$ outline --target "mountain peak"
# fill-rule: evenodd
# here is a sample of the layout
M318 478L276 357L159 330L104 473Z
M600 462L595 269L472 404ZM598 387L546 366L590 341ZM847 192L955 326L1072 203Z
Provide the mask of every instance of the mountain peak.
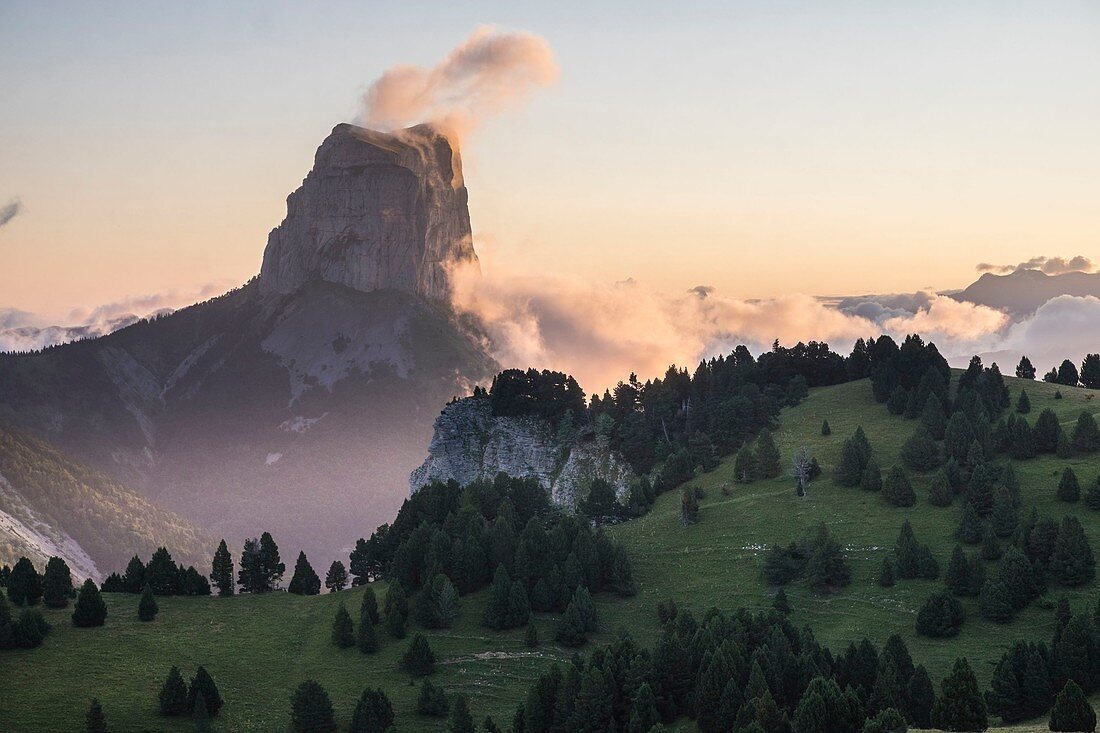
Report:
M454 264L476 262L460 156L448 137L430 125L420 125L393 132L382 132L344 123L336 125L317 151L313 168L298 189L287 198L287 217L270 235L259 277L263 292L291 293L312 281L335 282L363 292L384 289L402 290L433 301L446 300L450 294L449 271Z

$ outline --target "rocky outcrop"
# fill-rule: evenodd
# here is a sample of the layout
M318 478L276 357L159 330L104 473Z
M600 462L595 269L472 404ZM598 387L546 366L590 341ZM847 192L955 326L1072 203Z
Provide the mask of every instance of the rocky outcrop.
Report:
M515 477L534 477L548 490L556 504L572 509L584 498L593 479L601 478L611 483L620 501L626 501L634 474L631 469L608 445L606 438L587 433L563 439L548 422L534 417L501 417L493 415L489 400L483 397L469 397L449 404L436 420L428 457L410 476L411 493L433 480L446 481L452 479L463 485L479 478L491 478L501 471Z
M269 236L260 276L261 289L267 292L292 293L311 281L318 280L340 284L365 292L386 288L411 293L433 301L446 301L450 293L448 270L457 263L476 263L460 157L447 138L425 124L389 135L342 123L336 126L317 151L314 166L299 189L287 198L287 217Z

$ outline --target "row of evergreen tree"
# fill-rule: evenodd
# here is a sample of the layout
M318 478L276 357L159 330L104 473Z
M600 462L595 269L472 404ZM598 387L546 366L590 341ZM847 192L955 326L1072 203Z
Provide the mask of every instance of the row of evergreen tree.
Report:
M1064 360L1059 366L1051 368L1043 377L1043 381L1066 386L1081 386L1091 389L1100 389L1100 354L1086 354L1079 369L1071 360ZM1023 356L1017 366L1015 373L1017 377L1025 379L1036 379L1036 370L1032 363L1027 357Z
M160 596L210 596L211 586L205 575L196 570L193 566L184 567L176 563L167 549L161 546L152 555L147 565L136 555L132 557L123 573L113 572L104 579L101 588L102 592L121 592L139 594L148 586L153 594Z

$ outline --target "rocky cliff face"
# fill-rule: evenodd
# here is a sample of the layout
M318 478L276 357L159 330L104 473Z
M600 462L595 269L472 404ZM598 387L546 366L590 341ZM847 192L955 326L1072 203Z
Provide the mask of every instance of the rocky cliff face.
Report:
M515 477L535 476L557 504L573 510L585 498L592 479L602 478L613 486L620 501L625 501L634 475L630 467L609 448L605 438L589 435L562 440L546 421L528 417L495 417L487 398L470 397L449 404L436 420L428 458L410 475L410 488L413 492L433 480L447 481L453 479L464 485L478 478L492 478L500 471Z
M364 292L385 288L404 291L434 301L445 301L449 296L448 268L457 263L476 263L459 152L430 126L421 125L390 135L346 124L336 126L317 151L314 166L299 189L287 198L287 217L269 236L260 276L261 289L266 292L292 293L311 281L333 282Z

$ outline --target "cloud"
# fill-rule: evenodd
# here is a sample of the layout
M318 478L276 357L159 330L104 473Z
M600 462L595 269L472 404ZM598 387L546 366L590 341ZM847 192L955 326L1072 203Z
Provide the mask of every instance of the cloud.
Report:
M23 205L19 199L14 199L0 208L0 228L8 223L16 216L21 213L24 209Z
M487 331L488 347L503 367L529 367L557 369L573 374L588 391L601 391L634 372L644 379L662 374L671 363L691 368L701 359L727 352L740 343L759 353L777 339L787 345L809 340L826 341L836 350L847 353L856 339L887 332L899 338L915 331L937 342L944 354L959 352L962 365L975 351L987 348L1008 323L1008 316L992 308L958 301L930 292L845 299L847 310L820 298L798 293L770 299L746 300L721 295L711 287L699 286L677 296L659 292L631 280L610 284L552 277L479 275L470 267L454 271L454 306L477 317Z
M160 293L128 297L92 308L73 308L64 318L55 318L12 308L0 308L0 352L11 351L23 352L39 350L53 345L105 335L125 327L143 318L170 312L178 308L204 300L227 291L234 285L231 281L219 280L191 289L174 289Z
M372 128L390 131L425 122L432 123L461 139L487 117L525 100L531 93L556 81L560 73L552 50L545 38L526 32L504 31L492 26L482 26L432 68L404 65L390 68L371 84L363 99L362 124Z
M1004 274L1022 270L1039 270L1049 275L1064 274L1070 272L1091 272L1096 268L1090 258L1080 255L1069 258L1037 256L1015 265L1001 265L985 262L977 264L976 269L980 272L991 272Z

